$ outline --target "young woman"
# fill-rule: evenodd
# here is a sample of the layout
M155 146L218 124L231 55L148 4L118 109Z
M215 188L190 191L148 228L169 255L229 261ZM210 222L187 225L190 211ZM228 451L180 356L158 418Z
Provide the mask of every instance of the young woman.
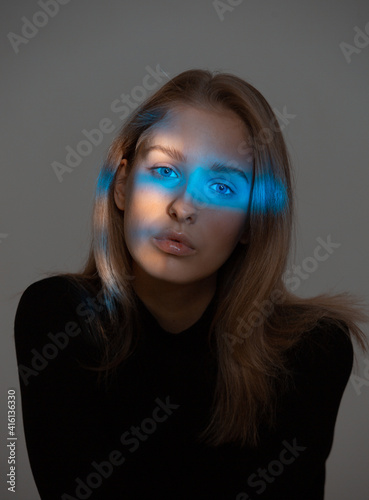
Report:
M294 208L290 163L281 131L269 104L255 88L235 75L191 69L173 78L134 111L113 142L99 176L93 215L93 236L88 260L80 273L53 275L31 284L22 295L15 318L15 339L21 390L25 436L33 475L42 499L216 499L229 500L265 499L322 500L324 495L325 463L331 450L338 408L353 365L353 339L365 350L365 335L356 324L369 319L352 297L346 294L301 298L290 292L283 278L291 245ZM325 261L325 249L321 246L316 254Z

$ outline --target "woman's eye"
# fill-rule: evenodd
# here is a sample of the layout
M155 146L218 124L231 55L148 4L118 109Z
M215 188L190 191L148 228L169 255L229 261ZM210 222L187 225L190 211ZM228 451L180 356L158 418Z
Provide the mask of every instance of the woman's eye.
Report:
M229 186L224 183L217 182L210 185L210 188L217 193L223 195L229 195L235 192L229 187Z
M153 167L152 170L155 176L165 178L174 179L178 177L177 173L170 167L166 166L161 166L157 167Z

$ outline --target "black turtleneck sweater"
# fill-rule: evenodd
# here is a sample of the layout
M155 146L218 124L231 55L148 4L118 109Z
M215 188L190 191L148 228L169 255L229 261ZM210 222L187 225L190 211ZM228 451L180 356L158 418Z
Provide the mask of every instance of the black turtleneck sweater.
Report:
M15 341L20 383L25 437L32 472L42 500L101 499L222 500L320 500L324 497L325 463L332 446L335 423L341 399L351 371L353 362L353 344L340 329L319 326L310 331L289 355L294 371L294 386L278 401L277 424L273 431L261 428L261 442L256 449L227 444L214 449L196 441L196 437L208 421L216 379L217 365L206 340L214 305L213 300L200 319L185 331L175 334L163 330L141 301L139 305L144 335L135 353L119 366L117 375L109 386L97 385L96 373L82 368L76 359L90 359L92 345L87 341L85 308L76 300L68 281L62 277L50 277L33 283L22 294L15 316Z

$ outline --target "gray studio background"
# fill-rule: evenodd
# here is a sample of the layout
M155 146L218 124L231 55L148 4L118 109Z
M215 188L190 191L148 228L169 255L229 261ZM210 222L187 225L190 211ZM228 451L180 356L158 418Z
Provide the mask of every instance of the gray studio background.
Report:
M358 36L359 30L369 33L369 4L364 0L295 1L224 0L228 7L222 15L211 0L110 1L64 0L55 16L34 15L42 9L36 0L9 1L2 1L1 22L1 153L0 240L2 317L1 340L1 460L6 472L6 397L9 387L17 390L17 445L16 494L8 493L4 472L1 476L0 499L39 500L29 465L22 428L20 396L13 337L14 315L21 293L29 284L42 278L47 271L73 271L79 268L88 249L93 193L98 172L109 145L122 122L113 104L123 94L139 96L136 87L143 85L145 75L160 66L162 83L184 70L198 68L231 72L245 79L260 90L278 114L296 171L297 191L298 243L294 265L308 264L320 237L341 244L303 280L295 293L309 297L325 291L337 292L347 290L368 298L368 185L369 175L368 116L369 39ZM327 463L326 500L367 500L369 488L368 462L369 458L369 358L356 349L360 391L351 376L344 394L336 425L334 445ZM114 131L104 133L102 141L60 180L52 169L53 162L65 163L68 146L74 150L85 137L82 131L97 128L104 118L110 119ZM21 37L25 19L42 25L35 34L28 26L26 42L16 44L10 33Z

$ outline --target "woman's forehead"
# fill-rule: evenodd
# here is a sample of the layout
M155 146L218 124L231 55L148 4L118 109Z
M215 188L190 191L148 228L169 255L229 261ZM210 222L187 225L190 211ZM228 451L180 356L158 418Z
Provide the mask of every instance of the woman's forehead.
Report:
M213 161L219 160L252 167L252 160L250 156L250 150L246 152L245 148L249 135L247 130L241 119L233 113L223 116L212 111L199 110L192 108L187 108L172 114L163 121L159 122L143 133L136 145L136 155L142 159L150 155L160 156L170 151L174 152L173 157L178 161L185 163L207 158Z

